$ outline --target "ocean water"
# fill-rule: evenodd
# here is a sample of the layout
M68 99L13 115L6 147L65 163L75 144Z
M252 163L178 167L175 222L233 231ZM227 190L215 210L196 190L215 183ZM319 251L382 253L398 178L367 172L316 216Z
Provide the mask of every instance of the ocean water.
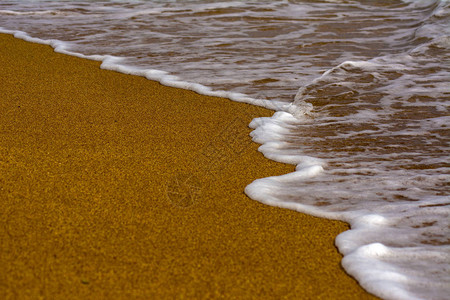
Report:
M348 222L352 229L337 236L336 245L344 257L341 265L368 291L384 299L448 299L450 294L450 161L449 157L450 141L450 3L446 1L396 1L311 0L307 1L214 1L210 0L184 1L91 1L5 0L0 3L0 30L30 41L51 44L56 51L103 61L102 68L143 76L164 84L274 109L273 117L254 119L251 124L253 141L261 144L260 151L269 159L296 165L296 172L280 176L258 179L244 190L249 197L267 204L291 209L314 215Z

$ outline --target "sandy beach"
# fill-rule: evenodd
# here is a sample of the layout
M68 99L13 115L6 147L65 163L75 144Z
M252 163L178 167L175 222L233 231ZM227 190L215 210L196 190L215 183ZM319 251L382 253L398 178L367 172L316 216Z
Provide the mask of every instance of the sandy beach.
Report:
M242 192L254 179L291 172L294 167L265 159L250 138L248 125L252 118L271 115L273 111L224 99L199 95L193 92L167 87L143 78L99 69L100 63L56 53L48 46L29 43L1 33L0 45L0 299L212 299L368 299L375 298L363 290L340 266L341 257L334 245L335 236L348 229L348 224L318 218L287 210L264 205L250 199Z

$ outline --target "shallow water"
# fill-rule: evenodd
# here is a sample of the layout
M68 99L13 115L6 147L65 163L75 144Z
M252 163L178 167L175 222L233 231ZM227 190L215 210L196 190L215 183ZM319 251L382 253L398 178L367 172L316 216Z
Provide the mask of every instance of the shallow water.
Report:
M268 107L277 111L272 118L257 118L250 124L254 141L262 144L259 150L270 159L298 165L295 173L257 180L246 188L246 193L255 200L320 216L348 221L353 229L338 236L336 243L343 256L343 267L368 291L386 299L445 299L450 293L450 221L449 173L450 33L450 4L444 1L232 1L197 1L69 1L1 1L0 6L0 27L6 32L13 29L19 37L52 44L58 51L76 53L104 61L103 67L158 80L164 84Z

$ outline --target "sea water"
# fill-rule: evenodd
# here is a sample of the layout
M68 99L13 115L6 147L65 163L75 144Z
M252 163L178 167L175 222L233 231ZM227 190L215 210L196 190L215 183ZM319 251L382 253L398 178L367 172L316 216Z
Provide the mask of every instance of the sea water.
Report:
M450 201L449 193L450 171L449 147L450 101L450 3L443 1L355 1L351 0L305 1L158 1L47 1L43 0L27 1L5 0L0 3L0 30L30 41L51 44L56 51L103 61L102 68L143 76L168 85L266 107L275 110L273 117L256 119L251 122L253 140L261 144L260 151L270 159L296 165L296 171L287 175L258 179L245 189L248 196L264 203L350 223L352 229L337 236L336 245L344 257L341 265L368 291L385 299L448 299L450 292Z

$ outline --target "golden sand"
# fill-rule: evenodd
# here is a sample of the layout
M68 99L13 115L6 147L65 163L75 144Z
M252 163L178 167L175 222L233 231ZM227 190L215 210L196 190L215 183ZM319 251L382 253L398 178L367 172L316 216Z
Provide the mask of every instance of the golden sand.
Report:
M248 124L254 117L272 115L271 111L225 99L203 96L189 91L166 87L142 78L99 69L100 63L55 53L49 46L28 43L8 35L0 36L0 299L146 299L203 298L278 299L283 298L312 299L362 299L371 298L340 266L341 257L334 245L335 236L349 227L344 223L316 218L292 211L263 205L248 198L243 192L246 185L258 178L290 172L294 167L265 159L250 138Z

